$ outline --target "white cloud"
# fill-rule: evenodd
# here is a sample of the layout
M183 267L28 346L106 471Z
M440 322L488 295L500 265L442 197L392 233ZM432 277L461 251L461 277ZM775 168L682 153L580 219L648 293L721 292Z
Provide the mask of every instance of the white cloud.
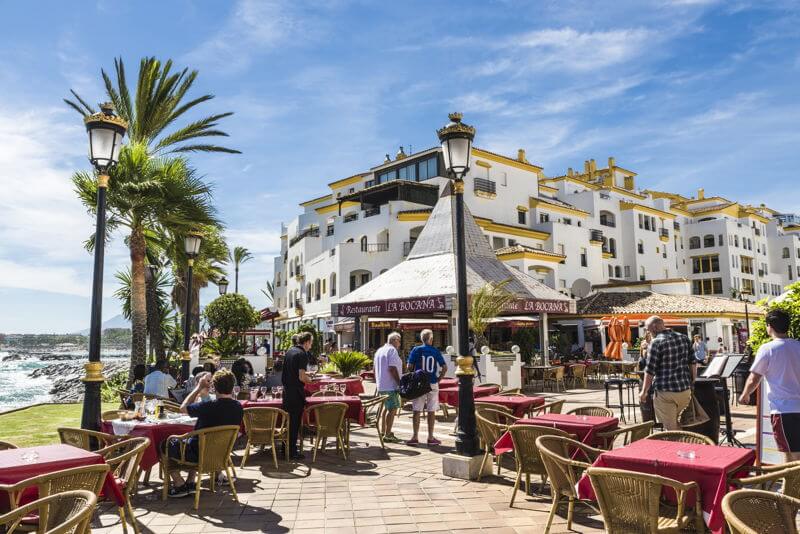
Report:
M763 93L744 93L738 94L731 98L716 104L709 110L693 117L689 119L690 123L698 126L721 122L736 118L753 109L758 102L763 97Z

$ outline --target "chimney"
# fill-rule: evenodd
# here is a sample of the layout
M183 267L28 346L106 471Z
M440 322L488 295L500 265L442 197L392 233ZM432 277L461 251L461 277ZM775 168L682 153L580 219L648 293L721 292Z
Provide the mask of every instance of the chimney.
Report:
M518 149L518 154L517 159L519 162L528 163L528 161L526 158L526 153L525 149Z
M700 200L704 199L704 190L703 188L699 188L697 191L697 198Z
M594 172L596 171L596 163L595 159L592 158L590 161L591 171Z
M567 176L573 177L574 172L572 167L569 167L567 171Z
M384 163L388 163L392 161L390 155L387 153L385 156L385 158Z
M612 157L608 157L608 167L609 169L613 169L615 166L615 159L612 155Z
M586 173L588 174L590 170L590 165L589 160L585 160L584 165L584 173Z

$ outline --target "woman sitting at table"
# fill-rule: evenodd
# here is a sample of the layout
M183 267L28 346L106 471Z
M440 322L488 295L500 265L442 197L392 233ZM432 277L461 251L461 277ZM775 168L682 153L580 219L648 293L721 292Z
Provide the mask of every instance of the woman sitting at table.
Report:
M197 387L186 397L181 406L181 412L197 419L195 430L213 427L231 425L241 426L243 415L243 409L240 403L232 397L235 380L233 374L226 369L221 369L212 376L208 373L197 376ZM169 497L184 497L194 490L194 483L195 471L189 471L186 482L177 471L170 474L174 485L169 491ZM199 458L198 439L191 437L185 448L185 460L192 462L197 462ZM171 458L181 459L181 444L177 439L168 443L168 453ZM216 391L216 399L205 402L196 402L199 397L207 396L209 388L212 383Z
M253 368L249 361L245 358L240 358L232 364L231 369L236 381L236 385L243 389L248 389L250 384L253 380L254 372Z
M146 373L146 366L143 364L137 364L133 370L133 383L130 392L130 396L125 400L126 408L129 409L134 409L135 404L133 395L144 393L144 380Z

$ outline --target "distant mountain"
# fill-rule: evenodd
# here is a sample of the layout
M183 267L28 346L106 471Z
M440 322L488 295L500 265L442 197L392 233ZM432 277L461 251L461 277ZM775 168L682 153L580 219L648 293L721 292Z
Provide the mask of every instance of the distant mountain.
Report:
M115 329L131 329L131 323L121 315L119 314L109 319L102 324L101 330L105 330L110 328ZM82 335L89 335L89 328L88 328L76 333Z

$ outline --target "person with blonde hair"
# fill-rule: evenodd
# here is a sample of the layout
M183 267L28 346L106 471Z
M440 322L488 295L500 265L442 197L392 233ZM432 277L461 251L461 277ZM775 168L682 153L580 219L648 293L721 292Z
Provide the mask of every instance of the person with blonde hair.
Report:
M442 443L434 437L435 413L439 409L438 390L438 382L447 370L447 365L440 351L432 345L433 341L433 330L426 329L421 332L422 345L417 346L410 352L407 363L407 367L409 371L423 370L429 374L431 391L412 401L413 419L413 437L405 443L409 445L418 445L418 436L421 414L424 410L428 412L428 434L427 445L438 445Z

